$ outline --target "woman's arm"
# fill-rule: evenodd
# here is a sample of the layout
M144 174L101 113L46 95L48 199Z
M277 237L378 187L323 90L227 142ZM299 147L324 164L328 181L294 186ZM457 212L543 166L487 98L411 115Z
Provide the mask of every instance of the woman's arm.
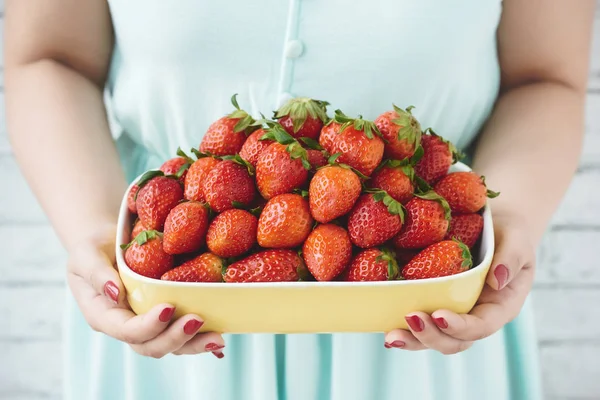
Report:
M458 315L448 310L438 310L431 314L416 312L406 316L410 331L396 330L389 332L385 339L389 347L401 347L409 350L434 349L448 355L468 349L473 342L493 334L518 315L530 291L534 277L536 247L576 168L583 135L583 118L594 0L541 2L532 0L504 0L502 18L498 32L499 55L502 72L502 91L493 112L477 144L473 166L476 172L485 176L488 187L502 193L490 203L494 219L496 249L485 287L477 303L470 313Z
M590 44L595 2L591 0L566 1L561 0L547 4L539 1L505 0L503 15L498 34L499 57L502 70L502 92L494 111L477 145L473 167L475 171L486 176L486 181L490 187L502 192L500 196L492 201L492 209L496 215L507 213L517 215L525 221L533 244L538 244L577 167L584 131L584 105L588 72Z
M222 337L216 333L196 334L202 323L198 315L186 315L173 320L175 306L160 303L146 314L136 316L128 307L124 287L114 266L114 245L118 209L126 184L117 153L109 131L102 95L112 49L112 31L108 3L104 0L9 0L6 5L5 32L6 92L8 128L15 155L27 180L69 253L68 284L81 311L92 328L130 344L137 353L153 357L161 357L168 353L193 354L209 351L223 345ZM216 357L222 357L222 352L215 351Z

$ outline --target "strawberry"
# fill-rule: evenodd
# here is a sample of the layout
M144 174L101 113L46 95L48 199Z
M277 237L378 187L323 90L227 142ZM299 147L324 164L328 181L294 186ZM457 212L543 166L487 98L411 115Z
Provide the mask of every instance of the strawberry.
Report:
M202 184L208 174L221 160L215 156L211 156L204 153L198 152L193 149L198 159L190 166L185 177L184 184L184 196L187 200L200 201L204 202L205 201L202 189Z
M413 183L414 177L414 170L412 166L404 161L392 160L388 159L381 164L380 168L373 174L372 179L371 187L381 189L387 192L393 198L400 203L405 204L413 197L414 187Z
M309 189L310 211L315 220L321 223L327 223L349 212L359 197L361 192L361 182L358 176L353 172L349 166L343 164L327 166L318 170L310 182Z
M166 253L163 249L162 233L154 230L146 230L137 235L135 239L128 244L120 246L125 252L125 261L128 267L136 273L149 278L159 279L162 275L173 267L173 256Z
M230 283L253 282L270 282L297 281L303 277L306 273L306 268L302 259L295 251L279 249L277 250L266 250L255 253L245 258L230 265L224 274L224 281Z
M272 140L260 140L261 137L265 135L265 130L261 128L250 135L246 140L239 153L242 159L246 160L252 165L253 165L255 168L260 154L265 149L274 141Z
M423 149L423 154L420 160L416 163L415 168L416 174L430 185L433 185L448 173L450 166L456 162L462 155L458 151L453 144L445 140L430 129L426 130L431 134L423 135L421 139L421 145Z
M446 176L436 184L435 190L438 194L446 199L453 213L475 213L482 209L485 205L486 201L486 197L495 198L500 194L487 189L484 178L473 172L456 172Z
M211 253L204 253L192 259L187 261L162 275L160 279L167 281L192 282L222 282L222 271L225 264L223 259Z
M165 252L173 255L192 252L199 250L204 243L208 225L209 212L206 206L200 202L190 201L176 205L169 213L165 222L163 244Z
M314 221L310 213L309 205L308 201L298 194L285 193L274 197L269 200L260 215L258 222L257 237L258 243L261 247L270 248L291 248L299 246L304 242L310 233Z
M210 251L218 256L227 258L232 257L237 257L248 252L256 243L258 219L248 211L237 209L229 209L216 216L209 226L206 237L207 245Z
M484 225L483 218L481 215L474 213L472 214L464 214L452 215L448 232L444 238L448 240L455 238L464 243L467 247L471 248L475 245L481 234Z
M361 118L353 119L346 116L336 109L335 122L342 123L339 134L335 137L331 146L330 154L341 153L339 162L347 164L354 168L366 176L370 176L375 169L380 163L382 159L384 151L384 143L380 136L381 134L373 122L365 120Z
M386 141L385 148L385 157L400 160L411 157L414 154L420 143L422 133L420 124L411 112L413 106L407 107L405 111L393 104L393 110L385 112L378 117L374 122L377 127Z
M163 163L159 169L166 175L172 175L180 177L180 182L184 184L185 177L188 169L193 162L193 160L189 157L179 148L177 152L178 157L173 158Z
M405 223L401 231L394 239L394 245L398 248L407 248L416 249L423 248L443 239L447 233L451 216L449 207L447 203L443 198L433 191L430 191L422 194L417 194L406 204L406 218Z
M319 143L328 153L332 154L333 144L337 137L340 132L342 125L341 123L337 123L332 120L322 128L319 138Z
M142 224L141 220L137 219L134 224L133 227L130 237L131 242L133 240L134 240L137 235L143 231L148 229Z
M236 98L237 94L232 96L231 101L236 110L230 114L219 119L211 124L205 134L200 144L200 150L203 152L209 152L217 156L234 155L240 151L248 135L259 127L254 125L255 121L248 113L240 108Z
M127 200L127 205L129 212L133 214L137 214L136 199L137 193L139 190L139 186L135 183L130 189L128 193Z
M347 231L343 228L334 224L327 224L323 225L318 225L310 234L304 243L303 248L303 257L308 269L317 281L330 281L337 277L349 264L352 254L352 244Z
M472 258L469 250L467 246L461 242L452 240L445 240L431 245L418 254L407 264L402 268L402 276L407 280L432 278L457 274L467 270L472 266Z
M295 138L306 137L316 140L324 124L328 122L328 117L326 111L326 106L330 104L324 101L315 100L303 97L301 98L295 98L290 100L275 112L274 118L279 122L286 132Z
M202 188L204 197L212 209L217 212L222 212L228 209L234 208L235 203L247 206L253 201L256 195L256 190L254 182L251 176L253 172L252 166L238 156L232 157L224 157L225 159L212 168L202 183Z
M404 217L403 206L383 190L373 190L368 193L361 195L354 206L349 215L348 222L348 229L352 242L357 246L363 248L368 248L382 244L393 237L401 230Z
M262 151L258 159L256 167L256 180L259 192L266 199L270 199L278 195L291 192L295 189L304 185L308 179L308 170L312 169L308 161L308 155L306 149L297 141L278 125L274 125L267 130L267 134L263 136L263 140L269 139L278 141L269 145L266 149Z
M176 178L167 177L160 171L149 171L141 177L138 183L140 189L137 194L136 203L139 218L147 229L162 230L167 216L171 209L175 207L183 197L183 190L180 184Z
M314 149L307 149L307 159L312 168L313 171L324 166L328 164L326 154L322 151Z
M363 251L356 255L352 261L345 277L347 281L384 281L397 279L398 271L398 267L394 253L386 249L371 248Z

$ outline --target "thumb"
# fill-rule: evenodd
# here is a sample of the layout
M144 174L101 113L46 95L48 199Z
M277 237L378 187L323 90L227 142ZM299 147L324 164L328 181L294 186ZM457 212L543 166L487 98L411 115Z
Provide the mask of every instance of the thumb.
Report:
M490 270L486 279L487 284L495 290L501 290L509 284L519 272L522 268L526 268L532 266L535 258L534 251L529 239L526 235L524 230L514 222L508 222L499 224L495 226L495 233L496 249Z
M97 294L105 296L108 300L115 304L126 306L126 302L125 289L117 271L114 267L112 260L115 257L110 257L106 252L92 244L84 244L73 251L73 254L69 257L68 266L69 272L85 281L88 285L92 287ZM114 248L110 250L114 252Z

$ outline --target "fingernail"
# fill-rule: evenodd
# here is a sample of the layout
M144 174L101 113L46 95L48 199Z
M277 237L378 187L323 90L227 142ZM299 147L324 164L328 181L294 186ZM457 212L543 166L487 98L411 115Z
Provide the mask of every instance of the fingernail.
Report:
M386 342L385 344L384 342L384 347L388 349L392 348L392 346Z
M446 320L444 318L438 317L440 318L433 318L433 319L435 323L439 328L444 329L448 328L448 324Z
M420 332L423 331L424 327L424 322L416 315L411 315L413 316L409 316L405 317L406 322L407 322L411 329L412 330L416 332Z
M385 344L391 347L389 348L402 348L405 346L405 342L404 342L400 340L396 340L388 344L387 343Z
M161 312L159 316L159 320L164 323L165 322L169 322L173 316L175 309L174 307L169 307L167 308L166 308Z
M224 353L221 352L221 351L217 351L212 353L213 354L219 359L225 358L224 357Z
M224 348L226 346L213 343L209 343L205 345L205 350L208 352L214 352Z
M119 293L119 289L118 287L115 283L111 281L107 281L105 285L104 286L104 292L107 297L109 297L116 305L118 302Z
M184 326L184 333L188 335L193 335L197 333L197 332L203 324L203 322L195 319L192 319L187 322Z
M497 281L498 285L498 290L503 289L508 279L509 272L507 267L502 264L498 264L500 265L497 265L494 271L494 275Z

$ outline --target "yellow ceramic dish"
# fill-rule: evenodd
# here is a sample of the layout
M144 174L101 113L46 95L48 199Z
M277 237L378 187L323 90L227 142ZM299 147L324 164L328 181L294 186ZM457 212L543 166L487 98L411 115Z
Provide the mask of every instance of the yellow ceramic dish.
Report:
M492 221L489 205L483 210L484 226L478 259L474 259L474 267L466 272L451 276L421 280L374 282L297 282L275 283L191 283L162 281L144 277L127 268L120 245L129 241L131 221L127 208L127 200L125 195L121 207L116 249L118 269L127 291L128 300L134 312L142 314L161 302L176 305L176 316L194 313L204 318L205 322L201 330L225 333L320 333L343 332L384 332L397 328L407 328L404 315L416 311L431 312L443 308L459 313L469 312L481 293L494 251L494 241ZM468 171L469 167L459 163L453 166L452 171Z

